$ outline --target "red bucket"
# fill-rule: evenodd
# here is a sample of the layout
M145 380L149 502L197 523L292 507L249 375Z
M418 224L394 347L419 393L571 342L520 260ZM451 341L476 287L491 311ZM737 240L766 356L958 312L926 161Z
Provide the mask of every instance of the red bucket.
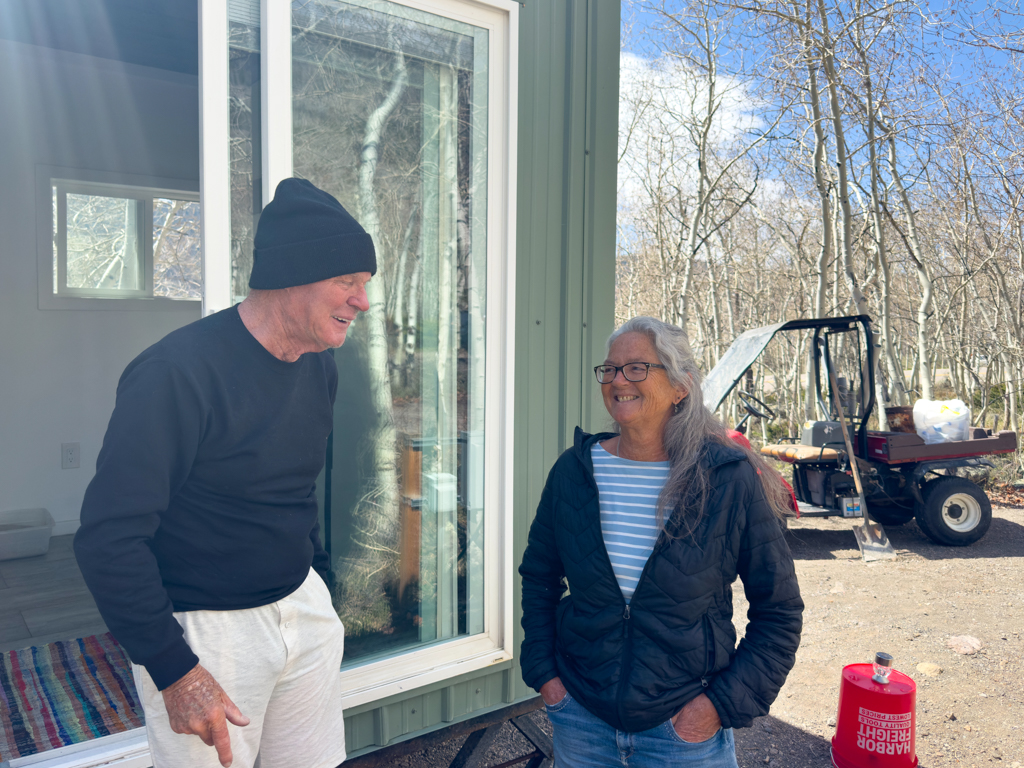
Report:
M890 672L888 684L883 684L873 681L874 668L872 664L851 664L843 668L839 700L836 733L832 740L832 765L836 768L914 768L918 763L915 750L915 717L916 685L911 678L895 670Z

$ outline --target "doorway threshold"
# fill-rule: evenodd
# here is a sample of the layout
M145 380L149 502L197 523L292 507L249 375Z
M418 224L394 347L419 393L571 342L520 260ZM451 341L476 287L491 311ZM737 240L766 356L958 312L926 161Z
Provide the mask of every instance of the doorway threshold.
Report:
M6 761L0 763L0 768L150 768L152 763L148 746L146 728L137 728L130 731L97 738L92 740Z

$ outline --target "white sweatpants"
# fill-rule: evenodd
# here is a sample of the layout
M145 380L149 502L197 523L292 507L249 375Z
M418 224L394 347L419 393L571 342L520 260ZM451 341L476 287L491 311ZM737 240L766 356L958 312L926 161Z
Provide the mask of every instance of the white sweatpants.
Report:
M174 614L191 649L251 723L243 728L228 724L233 756L232 768L335 768L346 758L340 668L344 644L344 630L323 580L313 570L297 591L272 604L251 609L231 611L191 611ZM215 749L204 744L198 736L172 733L162 696L144 668L133 665L135 682L144 706L148 736L154 768L221 768Z

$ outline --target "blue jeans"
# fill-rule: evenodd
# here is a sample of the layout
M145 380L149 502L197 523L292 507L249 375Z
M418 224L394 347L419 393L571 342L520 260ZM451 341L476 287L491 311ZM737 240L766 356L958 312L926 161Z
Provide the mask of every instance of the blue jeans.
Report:
M670 720L647 731L632 733L616 730L592 714L567 694L559 703L545 708L554 730L554 756L556 768L670 768L677 766L709 768L737 768L734 739L732 729L720 729L711 739L698 743L689 743L679 738Z

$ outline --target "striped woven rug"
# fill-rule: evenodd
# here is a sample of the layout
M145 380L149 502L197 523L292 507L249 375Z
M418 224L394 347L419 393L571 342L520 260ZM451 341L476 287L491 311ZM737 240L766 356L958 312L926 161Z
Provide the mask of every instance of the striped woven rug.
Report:
M125 652L110 633L7 652L0 655L0 762L143 726L144 721L142 709L132 677L130 662Z

